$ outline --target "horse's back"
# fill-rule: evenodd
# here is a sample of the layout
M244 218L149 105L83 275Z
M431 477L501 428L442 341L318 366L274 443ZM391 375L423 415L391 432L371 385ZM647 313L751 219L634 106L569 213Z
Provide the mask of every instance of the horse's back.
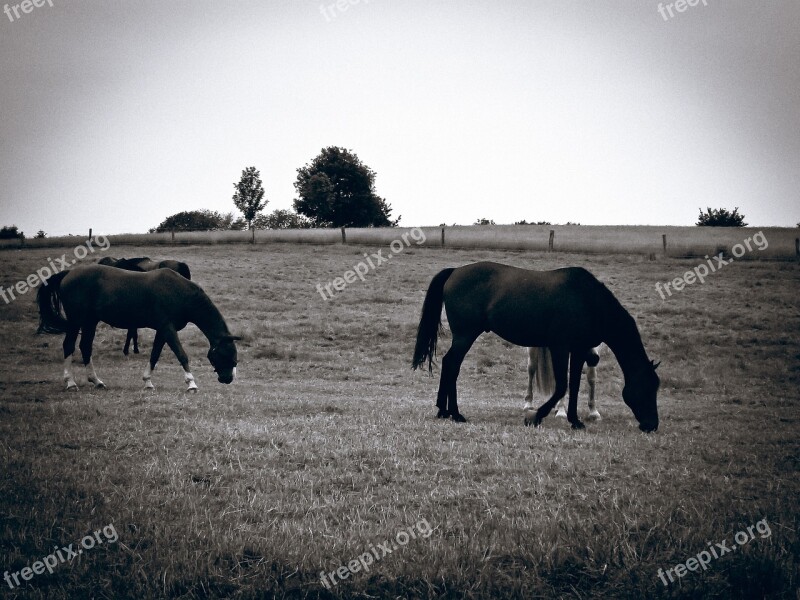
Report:
M456 269L445 286L445 300L448 317L452 328L454 320L485 331L493 331L510 342L524 346L550 346L556 341L592 347L599 344L599 325L602 319L602 305L605 286L583 267L569 267L547 271L537 271L490 262L479 262Z

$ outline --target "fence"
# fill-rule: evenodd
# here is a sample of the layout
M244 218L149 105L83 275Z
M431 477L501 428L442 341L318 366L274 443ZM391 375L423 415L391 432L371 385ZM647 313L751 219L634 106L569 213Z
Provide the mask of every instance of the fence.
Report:
M488 225L482 226L422 227L426 237L426 246L465 249L509 250L593 254L638 254L651 257L695 258L722 253L729 255L731 248L760 230L770 244L764 251L747 253L743 258L782 260L800 258L800 239L796 228L730 228L698 227ZM411 228L341 228L337 229L298 229L239 231L172 232L146 234L124 234L107 236L112 246L162 246L254 243L259 244L281 243L318 244L387 245ZM50 238L0 240L0 249L70 247L83 242L83 236L63 236Z

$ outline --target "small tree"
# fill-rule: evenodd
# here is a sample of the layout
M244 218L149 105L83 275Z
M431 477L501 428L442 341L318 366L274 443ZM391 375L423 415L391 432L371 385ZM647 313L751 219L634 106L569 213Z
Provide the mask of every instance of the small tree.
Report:
M35 236L36 239L42 239L46 238L47 234L42 230L38 230Z
M738 213L738 206L731 212L724 208L714 209L707 207L705 214L701 208L696 226L740 227L744 227L748 225L744 221L745 216Z
M233 184L236 191L233 196L233 200L235 205L243 214L249 228L252 228L252 223L258 214L266 205L268 201L263 199L264 193L260 177L260 173L254 166L243 169L240 181Z
M495 223L493 220L484 218L480 218L475 221L474 225L477 225L481 226L486 225L495 225Z

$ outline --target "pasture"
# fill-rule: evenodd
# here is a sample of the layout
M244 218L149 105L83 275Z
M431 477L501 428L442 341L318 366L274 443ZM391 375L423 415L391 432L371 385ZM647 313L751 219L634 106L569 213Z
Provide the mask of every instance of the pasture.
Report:
M125 332L99 326L93 362L109 389L91 389L76 354L77 394L63 391L60 336L36 335L37 315L33 291L0 306L3 351L0 360L0 573L18 571L110 524L119 536L16 586L0 581L7 598L621 598L795 598L800 585L798 391L800 383L800 266L795 262L737 261L662 300L654 283L672 280L700 263L691 259L438 248L412 245L326 301L316 287L342 276L376 247L279 244L114 248L109 255L172 258L189 263L193 278L218 305L233 332L240 334L238 378L228 387L218 383L206 358L207 341L192 324L180 334L200 390L186 395L178 361L167 348L153 376L155 392L143 392L141 379L153 332L140 331L141 355L122 356ZM601 355L596 399L603 419L578 432L551 414L540 429L523 427L526 352L490 335L480 337L466 358L459 381L459 405L467 424L434 419L438 375L410 371L410 362L423 298L431 277L443 268L486 259L536 269L583 265L608 286L636 320L649 356L660 361L659 431L643 435L621 397L622 375L610 352ZM55 249L0 251L2 285L7 288L47 264ZM674 569L716 544L730 545L749 527L748 541L697 570ZM431 527L411 538L398 535L424 522ZM323 585L319 574L339 571L334 584ZM366 554L376 557L366 570L353 561ZM674 582L664 586L658 571L672 569ZM587 413L585 383L579 401L579 415ZM440 356L449 346L449 334L440 339Z

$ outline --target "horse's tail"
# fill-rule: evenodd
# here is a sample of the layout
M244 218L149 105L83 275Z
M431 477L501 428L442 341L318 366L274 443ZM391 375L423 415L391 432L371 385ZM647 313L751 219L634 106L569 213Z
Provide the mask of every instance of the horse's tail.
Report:
M537 355L537 362L535 376L536 385L539 392L545 395L551 395L555 390L555 380L551 353L548 347L539 347Z
M67 329L67 320L61 313L61 309L60 286L63 279L70 271L61 271L46 279L40 287L37 293L37 301L39 309L39 326L36 333L47 333L54 334L65 333Z
M412 369L416 369L424 363L427 358L429 371L432 372L432 366L435 355L438 336L441 329L441 313L444 300L443 295L444 285L455 269L447 268L435 275L430 284L423 305L421 318L419 324L414 354L412 362Z

